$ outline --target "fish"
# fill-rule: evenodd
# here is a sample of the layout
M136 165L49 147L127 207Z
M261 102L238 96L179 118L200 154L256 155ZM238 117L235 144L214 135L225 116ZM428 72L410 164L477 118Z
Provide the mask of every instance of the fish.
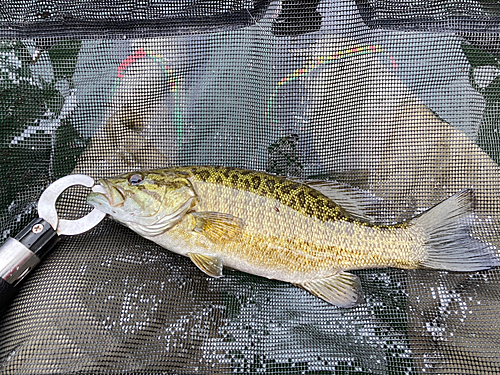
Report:
M356 306L364 300L360 277L348 271L374 268L429 269L469 272L491 269L499 264L494 248L470 235L470 219L473 215L474 197L472 189L464 189L410 220L388 225L375 222L366 212L367 202L357 190L333 181L300 181L263 172L222 166L186 166L155 170L135 171L112 178L101 179L87 198L87 202L140 235L175 253L188 257L203 273L216 278L223 276L223 267L267 278L284 281L302 288L333 305L346 308Z

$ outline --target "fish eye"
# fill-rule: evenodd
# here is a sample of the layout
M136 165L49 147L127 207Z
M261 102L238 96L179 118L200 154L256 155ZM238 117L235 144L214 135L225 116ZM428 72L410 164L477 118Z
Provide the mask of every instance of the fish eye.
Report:
M128 180L129 184L133 186L137 185L143 181L143 179L142 175L138 174L134 174L130 176L129 176Z

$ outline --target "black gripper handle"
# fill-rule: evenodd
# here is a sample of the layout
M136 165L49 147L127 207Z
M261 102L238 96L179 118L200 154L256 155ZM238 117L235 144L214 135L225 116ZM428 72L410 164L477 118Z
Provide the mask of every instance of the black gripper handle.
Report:
M3 317L5 311L17 293L17 289L9 283L2 278L0 278L0 318Z

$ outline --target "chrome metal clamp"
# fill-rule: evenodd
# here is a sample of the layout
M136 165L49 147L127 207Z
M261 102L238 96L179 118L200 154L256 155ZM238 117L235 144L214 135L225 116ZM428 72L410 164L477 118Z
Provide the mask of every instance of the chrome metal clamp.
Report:
M91 177L79 174L74 174L59 179L52 183L41 195L38 204L38 213L39 217L30 222L20 233L13 238L9 238L0 248L0 313L4 310L15 295L17 291L16 287L50 251L60 239L59 235L75 235L83 233L91 229L104 219L105 214L95 209L85 216L77 220L71 220L59 219L56 210L55 204L60 195L70 187L79 185L91 188L99 189Z

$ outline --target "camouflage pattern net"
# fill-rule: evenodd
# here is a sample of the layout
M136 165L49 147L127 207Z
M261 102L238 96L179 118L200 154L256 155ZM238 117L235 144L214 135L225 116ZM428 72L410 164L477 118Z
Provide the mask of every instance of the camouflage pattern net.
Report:
M0 18L0 168L3 178L0 187L0 226L3 242L35 218L38 196L53 180L71 173L84 173L98 178L130 171L184 165L218 165L264 171L301 179L335 180L358 188L373 196L375 221L387 225L413 217L464 188L474 188L476 201L473 236L500 249L500 62L500 6L487 0L415 2L358 0L202 1L84 3L4 1ZM418 270L379 269L352 272L361 278L366 302L352 309L336 308L292 285L225 269L223 278L212 280L185 258L171 253L108 219L90 232L62 240L46 260L32 273L0 320L0 374L47 373L132 373L411 374L483 374L500 372L498 313L500 306L500 269L471 273ZM59 211L66 217L78 217L90 209L84 202L86 191L75 189L60 200Z

